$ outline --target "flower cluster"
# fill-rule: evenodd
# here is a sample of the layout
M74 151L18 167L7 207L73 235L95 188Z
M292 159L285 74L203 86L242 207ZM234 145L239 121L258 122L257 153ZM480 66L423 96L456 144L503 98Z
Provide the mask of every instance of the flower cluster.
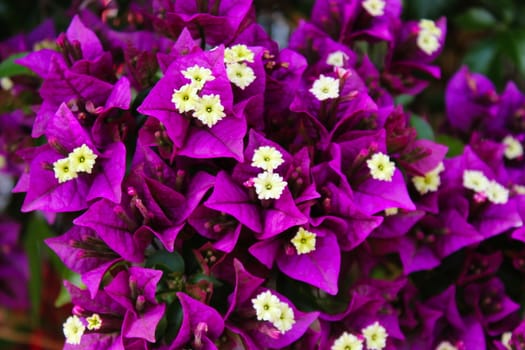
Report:
M44 241L81 280L64 282L73 307L63 326L66 349L371 349L474 349L519 347L525 337L524 324L520 324L522 286L508 288L525 274L525 166L522 147L525 139L525 96L511 83L500 96L488 80L463 68L449 82L446 90L447 126L462 149L451 156L447 146L421 136L411 124L411 113L396 101L401 94L416 95L441 73L433 63L443 49L446 32L446 19L403 21L401 0L316 0L310 21L302 21L290 37L289 47L281 49L256 21L251 0L177 1L131 2L117 11L118 26L98 17L100 3L77 9L66 31L54 38L54 45L31 49L15 61L34 72L35 87L13 78L9 91L30 90L37 98L29 122L24 124L22 111L12 111L8 118L25 138L13 148L0 147L0 170L18 179L13 191L25 193L21 212L40 211L60 234ZM4 117L0 116L0 145L14 143L4 131Z
M279 174L272 172L284 162L282 155L278 150L270 146L261 146L254 151L251 166L263 169L264 171L260 173L252 180L259 200L278 199L282 194L284 189L287 184Z
M282 302L274 295L270 291L266 291L259 294L251 301L256 312L257 321L268 321L283 334L290 330L295 322L293 310L289 307L287 303Z
M58 180L59 183L74 179L78 176L78 173L85 172L89 174L92 172L97 156L86 144L81 145L83 146L77 147L64 158L58 160L53 163L53 168L55 176Z
M345 331L341 336L336 339L331 348L331 350L343 350L347 349L352 350L363 350L363 343L366 342L366 349L371 350L381 350L385 348L388 335L384 327L383 327L377 322L362 329L361 335L356 336Z

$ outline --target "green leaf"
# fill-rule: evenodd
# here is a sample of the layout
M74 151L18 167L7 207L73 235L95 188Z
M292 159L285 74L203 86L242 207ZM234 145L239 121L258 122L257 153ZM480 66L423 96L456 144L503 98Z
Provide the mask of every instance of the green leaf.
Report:
M472 71L478 72L487 75L489 74L491 66L499 50L499 46L498 42L495 38L489 37L489 38L479 41L476 45L471 48L465 56L463 61L470 69Z
M417 135L418 139L423 139L434 140L435 138L432 126L429 124L427 120L417 115L412 115L410 121L411 126L415 128L417 132Z
M71 302L71 296L63 284L55 301L55 307L59 308ZM81 276L79 274L72 272L68 270L69 271L68 276L62 276L64 280L65 279L69 281L80 288L81 288L85 287L81 280Z
M453 157L459 155L463 153L464 145L462 141L456 138L443 134L439 134L436 138L437 142L444 145L448 147L447 157Z
M523 75L525 75L525 30L522 29L518 30L509 31L506 33L507 41L507 45L505 46L505 50L516 66L519 72Z
M410 94L402 94L395 97L395 104L397 105L401 105L405 107L412 103L415 98L415 96Z
M189 278L189 282L193 284L196 284L202 280L205 280L214 284L214 286L218 287L223 285L223 283L215 277L207 275L203 273L198 273L193 275Z
M407 8L403 12L404 16L406 14L412 18L436 18L446 12L445 10L452 7L456 4L456 0L413 0L409 1L404 1L404 8Z
M177 298L173 303L169 304L166 311L166 319L167 323L165 327L165 336L167 343L171 343L176 337L179 331L182 324L183 317L183 313L182 306Z
M10 77L18 75L29 75L33 73L29 69L14 62L18 58L24 57L29 53L18 53L10 56L0 63L0 77Z
M45 247L43 240L53 236L53 233L45 220L42 216L35 214L30 216L24 235L23 245L28 258L29 270L30 274L29 279L29 294L32 307L31 312L31 319L34 325L38 325L42 291L42 272L43 250Z
M462 27L464 29L473 30L494 29L498 23L497 20L491 12L484 8L476 7L472 7L465 12L456 17L455 20L458 26Z
M185 264L184 260L180 254L175 251L171 253L165 250L159 250L147 258L145 265L146 267L160 269L167 272L173 272L184 273L185 269Z

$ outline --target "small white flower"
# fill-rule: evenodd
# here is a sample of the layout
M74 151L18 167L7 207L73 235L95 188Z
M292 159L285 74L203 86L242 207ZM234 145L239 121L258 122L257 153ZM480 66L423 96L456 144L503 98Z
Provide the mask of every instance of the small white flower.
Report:
M345 62L345 61L348 57L344 52L340 51L336 51L332 53L327 57L326 63L335 67L343 67Z
M202 96L197 102L195 106L195 110L192 116L198 119L204 124L211 128L218 122L225 117L224 108L222 104L220 99L220 95L213 94Z
M515 193L519 195L525 195L525 186L517 184L514 184L512 188Z
M308 231L301 227L300 227L296 235L292 238L291 242L297 250L297 254L300 255L309 253L316 250L316 234L312 232Z
M423 195L429 192L435 192L438 188L441 183L439 174L444 170L444 166L441 162L436 168L427 173L423 176L416 176L412 177L412 182L417 191L422 195Z
M280 301L278 297L274 295L269 291L265 291L258 294L255 298L251 300L256 313L257 320L262 321L271 321L279 318L281 313Z
M501 342L504 347L508 350L512 350L512 348L510 344L510 341L512 337L512 332L506 332L501 335Z
M371 16L375 17L384 15L384 12L386 4L384 0L365 0L362 2L362 6Z
M521 142L517 139L510 135L507 135L502 141L503 145L505 146L504 153L504 154L507 159L515 159L523 156L524 151Z
M399 213L399 209L395 207L391 207L393 208L388 208L384 210L385 216L391 216L395 215Z
M95 160L99 157L85 144L81 144L83 145L79 147L76 147L73 151L69 153L68 157L71 166L74 171L78 173L81 172L85 172L91 174L93 168L95 164Z
M361 331L366 341L367 349L372 350L383 350L386 346L386 342L388 335L386 329L382 326L376 320L376 322L368 326Z
M77 173L73 167L69 158L65 158L57 160L53 163L53 167L55 178L57 178L59 183L62 183L74 179L78 177Z
M294 313L292 308L286 303L280 302L278 306L280 310L280 315L276 319L270 320L277 329L283 334L291 329L295 323Z
M418 24L419 26L419 30L425 32L438 38L440 38L442 34L442 33L441 29L437 26L433 20L425 19L421 19Z
M284 162L282 154L275 147L269 146L260 146L255 150L253 155L252 160L251 166L260 168L266 171L271 172L281 165Z
M438 51L440 47L439 38L426 32L421 32L418 34L417 41L417 46L424 52L428 55L432 55L434 52Z
M339 80L334 78L325 76L322 73L319 78L315 81L311 89L309 90L318 100L323 101L328 99L335 98L339 97Z
M458 350L458 348L448 341L443 341L439 343L435 350Z
M377 180L391 182L395 171L395 165L390 159L388 155L379 152L374 154L373 154L371 158L367 160L367 165L370 171L371 177Z
M227 65L226 70L229 81L243 90L253 82L256 78L253 69L247 66L246 63L232 63Z
M13 81L8 77L4 77L0 79L0 86L3 90L8 91L12 89L14 85Z
M102 320L98 314L94 313L92 316L86 318L86 320L88 324L87 326L88 330L97 330L101 328L102 324Z
M198 90L193 84L189 83L182 86L178 89L174 89L172 96L172 101L175 105L175 106L179 113L183 113L194 110L199 98L197 94Z
M486 190L485 191L487 197L489 201L495 204L504 204L508 202L509 195L509 191L504 187L495 181L490 181L488 186Z
M487 189L489 185L489 181L487 177L481 171L475 170L464 170L463 175L463 186L468 189L472 190L479 193L484 193Z
M440 46L440 40L442 33L441 28L437 27L434 21L426 19L423 19L418 23L419 29L417 40L417 46L424 52L428 55L430 55L439 50Z
M85 326L82 322L77 316L73 315L73 316L68 317L63 326L63 332L66 339L66 343L76 345L80 344L83 335L85 330Z
M343 332L334 342L331 348L331 350L362 350L363 348L363 341L354 335L346 332Z
M277 199L281 196L283 191L287 184L279 174L267 172L264 172L259 174L253 181L254 183L255 190L260 200L273 199Z
M224 53L224 62L227 64L242 62L247 62L254 63L254 52L247 47L246 45L242 44L238 44L226 49Z
M181 72L184 77L191 80L192 85L199 90L202 88L207 81L211 81L215 79L210 69L196 65L192 66Z

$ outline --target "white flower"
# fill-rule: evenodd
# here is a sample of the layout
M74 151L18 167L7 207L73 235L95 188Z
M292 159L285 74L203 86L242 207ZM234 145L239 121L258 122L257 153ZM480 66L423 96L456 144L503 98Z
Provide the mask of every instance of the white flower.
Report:
M195 110L192 116L198 119L204 124L211 128L213 126L219 121L225 117L224 108L222 104L221 105L220 95L212 94L202 96L197 102L195 106Z
M392 216L398 214L399 210L398 208L394 207L390 208L388 208L384 210L385 216Z
M440 40L442 33L441 28L437 27L434 21L426 19L423 19L418 22L419 30L417 40L417 46L424 52L428 55L430 55L439 50L440 46Z
M388 335L385 328L376 321L376 322L368 326L362 330L362 333L365 338L366 342L367 349L372 350L380 350L386 347L386 342Z
M215 79L210 69L196 65L192 66L181 72L184 77L191 80L192 85L199 90L202 88L207 81L211 81Z
M283 191L287 184L279 174L267 172L263 172L253 179L255 189L259 199L261 200L270 199L277 199L281 196Z
M512 337L512 332L506 332L501 335L501 342L504 347L508 350L512 350L512 348L510 344L510 341Z
M507 189L495 181L490 181L488 186L486 190L485 191L487 197L489 201L495 204L504 204L508 202L509 192Z
M505 146L504 153L505 157L508 159L515 159L523 156L524 150L523 152L523 147L520 141L512 136L511 135L507 135L502 141L503 145Z
M439 343L435 350L457 350L459 349L448 341L443 341Z
M441 183L439 174L444 170L444 166L441 162L436 168L427 173L422 176L415 176L411 179L414 186L419 193L423 195L429 192L435 192L438 188Z
M53 163L53 167L55 178L57 178L59 183L62 183L74 179L78 177L77 173L73 167L69 158L65 158L57 160Z
M316 234L312 232L306 230L303 228L301 226L296 234L292 239L291 242L297 250L297 255L306 254L316 250Z
M175 106L179 113L182 113L194 110L199 98L197 94L198 90L195 85L191 84L186 84L182 86L178 89L174 89L172 96L172 101L175 105Z
M282 154L275 147L269 146L260 146L255 150L253 155L252 160L251 166L260 168L266 171L271 172L281 165L284 162Z
M227 64L242 62L246 61L247 62L254 63L254 52L247 47L246 45L242 44L238 44L226 49L224 53L224 62Z
M85 172L91 174L93 168L95 164L95 160L99 157L85 144L81 144L83 145L79 147L76 147L73 151L69 153L68 157L71 166L74 171L78 173L81 172Z
M331 98L335 98L339 97L339 80L334 78L325 76L322 73L319 78L315 81L311 89L309 90L318 100L323 101Z
M73 316L68 317L66 321L63 325L63 332L66 339L66 343L75 345L80 344L83 335L85 330L85 326L82 322L77 316L73 315Z
M336 51L332 53L327 57L326 63L335 67L343 67L344 65L345 59L349 58L348 57L344 52L340 51Z
M389 156L380 152L373 154L371 158L367 160L367 165L370 171L371 177L377 180L391 182L392 178L395 171L395 163L391 162Z
M97 330L101 328L102 324L102 320L98 314L94 313L92 316L86 318L86 320L88 324L87 326L88 330Z
M12 89L14 85L13 81L8 77L4 77L0 79L0 86L3 90L8 91Z
M525 195L525 186L517 184L514 184L512 188L515 193L519 195Z
M229 81L243 90L253 82L256 78L253 69L247 66L246 63L232 63L227 65L226 70Z
M472 190L479 193L484 193L489 185L489 181L487 177L481 171L475 170L464 170L463 175L463 186L468 189Z
M384 15L384 11L386 4L384 0L365 0L362 2L362 6L371 16L375 17Z
M441 29L437 26L433 20L425 19L421 19L418 24L419 26L419 30L425 32L438 38L440 38L442 34L442 33Z
M288 331L292 328L295 321L293 309L286 303L280 302L278 306L280 310L280 315L272 320L270 320L277 329L283 334Z
M363 348L363 341L354 335L346 332L343 332L334 342L331 348L331 350L362 350Z
M265 291L258 294L255 298L251 300L256 313L257 320L262 321L271 321L279 318L281 313L280 301L278 297L274 295L269 291Z
M417 46L424 52L428 55L430 55L437 51L440 47L439 38L426 32L419 32L417 39Z

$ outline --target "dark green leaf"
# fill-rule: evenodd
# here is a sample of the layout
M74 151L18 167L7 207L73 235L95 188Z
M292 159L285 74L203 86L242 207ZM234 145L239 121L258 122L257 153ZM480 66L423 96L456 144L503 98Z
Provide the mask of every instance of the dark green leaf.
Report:
M189 280L190 283L195 284L202 280L205 280L212 283L213 285L218 287L223 285L223 283L214 277L202 273L199 273L192 275Z
M155 268L160 269L167 272L173 272L184 273L185 269L185 264L183 259L181 255L175 251L171 253L165 250L160 250L149 256L146 261L145 266L149 268Z
M506 51L516 66L519 72L523 75L525 75L525 30L521 29L507 32L506 35L508 39L506 42L507 46L505 47Z
M182 324L183 315L183 311L180 303L177 299L167 307L166 312L166 318L167 324L165 328L165 338L168 344L172 342L176 337L179 331Z
M402 94L395 97L395 104L397 105L408 106L414 100L415 96L410 94Z
M0 77L10 77L18 75L27 75L33 73L29 69L14 62L17 58L25 57L28 53L18 53L10 56L0 63Z
M478 72L487 75L489 74L491 66L499 49L499 45L497 41L493 38L488 38L480 41L468 51L464 58L464 63L468 65L471 71Z
M465 29L475 30L492 29L497 25L497 20L491 12L484 8L472 7L465 12L461 14L455 18L457 25Z
M410 18L436 18L444 13L446 9L457 4L455 0L412 0L410 1L405 1L404 3L405 7L404 14L408 14Z
M459 155L463 153L464 145L462 141L456 138L450 136L448 135L440 134L436 136L436 141L441 144L446 145L448 148L447 157L453 157Z
M71 302L71 296L63 284L55 301L55 307L59 308ZM75 285L79 287L83 287L83 284L81 280L81 276L79 274L69 271L68 276L66 276L62 275L63 279L65 279L69 281Z
M431 125L429 124L427 120L421 117L416 115L412 115L410 121L411 126L415 128L417 132L417 136L419 139L423 139L434 140L435 136Z
M29 280L29 294L32 307L31 312L32 322L37 326L39 319L39 314L42 292L42 272L43 250L45 247L43 240L46 238L54 236L53 234L44 218L34 213L29 219L24 236L24 248L28 258L29 268L30 273Z

